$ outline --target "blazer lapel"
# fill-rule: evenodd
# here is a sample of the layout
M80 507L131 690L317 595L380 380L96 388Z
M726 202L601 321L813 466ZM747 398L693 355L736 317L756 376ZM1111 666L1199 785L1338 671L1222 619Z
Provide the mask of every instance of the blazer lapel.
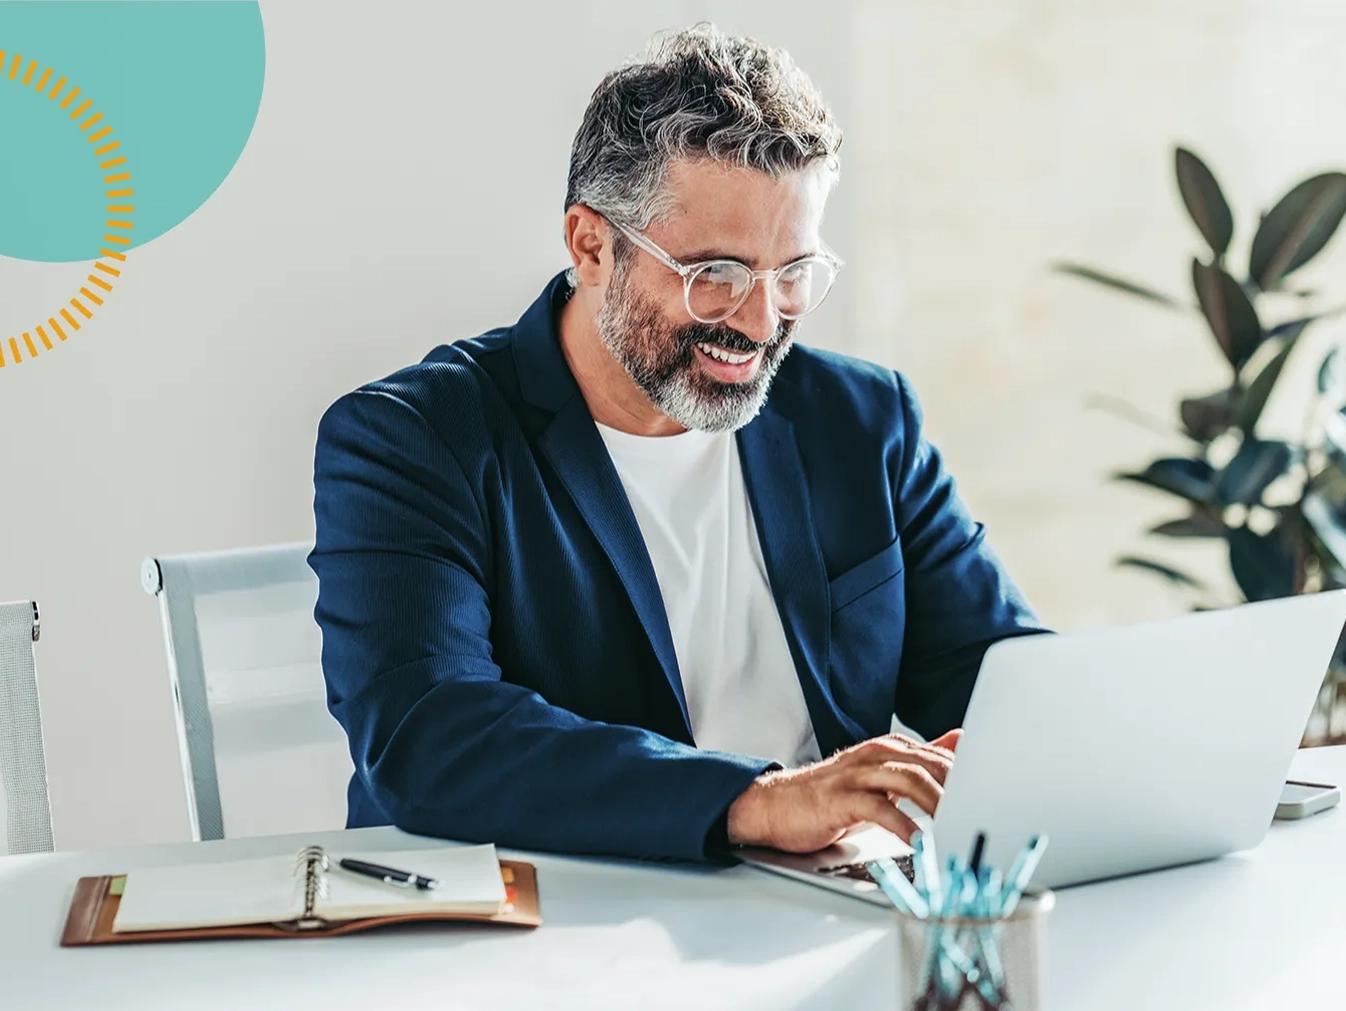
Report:
M535 428L538 449L554 469L616 571L638 617L677 702L687 743L693 740L687 705L661 592L640 529L622 485L559 345L559 320L571 292L562 271L553 278L515 324L511 343L522 396L542 412Z
M772 410L769 402L759 416L737 433L746 486L773 593L823 757L860 735L860 730L839 710L831 696L827 680L831 616L828 581L812 515L805 474L791 421Z
M542 434L538 446L555 470L614 567L632 603L678 703L689 743L692 739L688 710L664 603L653 566L626 493L582 397L573 397L558 413Z

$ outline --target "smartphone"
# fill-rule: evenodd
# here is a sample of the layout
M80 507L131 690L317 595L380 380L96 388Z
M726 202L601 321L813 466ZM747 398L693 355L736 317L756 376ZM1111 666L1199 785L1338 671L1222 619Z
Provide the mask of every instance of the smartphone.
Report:
M1340 802L1341 796L1339 788L1333 785L1286 780L1276 809L1275 818L1285 820L1303 818L1335 806Z

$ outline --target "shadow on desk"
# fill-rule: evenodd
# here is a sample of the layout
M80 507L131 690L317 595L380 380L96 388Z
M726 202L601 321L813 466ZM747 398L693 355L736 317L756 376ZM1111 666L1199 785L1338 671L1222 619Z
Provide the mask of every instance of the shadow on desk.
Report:
M502 855L522 857L537 865L543 924L540 930L627 927L642 934L646 946L659 933L684 961L758 965L846 943L865 947L863 939L888 946L893 919L883 908L741 865L728 867L574 856L503 850ZM467 926L437 932L433 943L454 945L499 940L499 931ZM375 933L403 941L422 932L416 927L392 927Z

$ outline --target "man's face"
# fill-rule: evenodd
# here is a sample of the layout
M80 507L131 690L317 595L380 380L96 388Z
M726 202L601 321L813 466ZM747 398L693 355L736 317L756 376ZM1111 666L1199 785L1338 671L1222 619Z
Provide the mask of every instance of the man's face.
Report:
M782 319L769 304L765 283L758 281L745 303L733 315L713 325L699 322L686 310L683 279L654 257L627 242L629 254L613 271L595 324L607 349L661 412L684 427L729 432L751 421L765 403L770 383L790 347L798 322ZM821 172L805 170L776 180L764 173L701 160L674 164L666 182L677 203L670 221L650 226L645 234L679 262L690 263L719 258L736 259L755 269L775 268L819 250L819 230L827 189ZM733 356L734 362L717 361L716 354Z

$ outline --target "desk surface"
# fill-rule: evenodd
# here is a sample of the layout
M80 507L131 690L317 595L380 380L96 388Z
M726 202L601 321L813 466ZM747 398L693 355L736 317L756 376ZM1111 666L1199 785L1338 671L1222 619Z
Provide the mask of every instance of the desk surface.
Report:
M211 861L288 852L307 842L372 849L434 846L437 841L376 829L0 858L0 1004L11 1009L136 1008L250 1009L323 1007L324 1011L435 1008L578 1008L892 1009L896 1002L896 943L893 923L883 909L741 866L722 869L505 852L537 863L545 926L533 932L460 926L403 928L327 940L151 944L100 949L60 949L57 944L74 880L83 875L128 871L138 866ZM1048 1006L1059 1011L1190 1008L1250 1009L1343 1006L1346 986L1339 967L1346 934L1346 812L1340 807L1299 822L1277 822L1260 848L1221 860L1060 891L1049 929ZM1346 747L1300 752L1292 770L1301 778L1346 782Z

